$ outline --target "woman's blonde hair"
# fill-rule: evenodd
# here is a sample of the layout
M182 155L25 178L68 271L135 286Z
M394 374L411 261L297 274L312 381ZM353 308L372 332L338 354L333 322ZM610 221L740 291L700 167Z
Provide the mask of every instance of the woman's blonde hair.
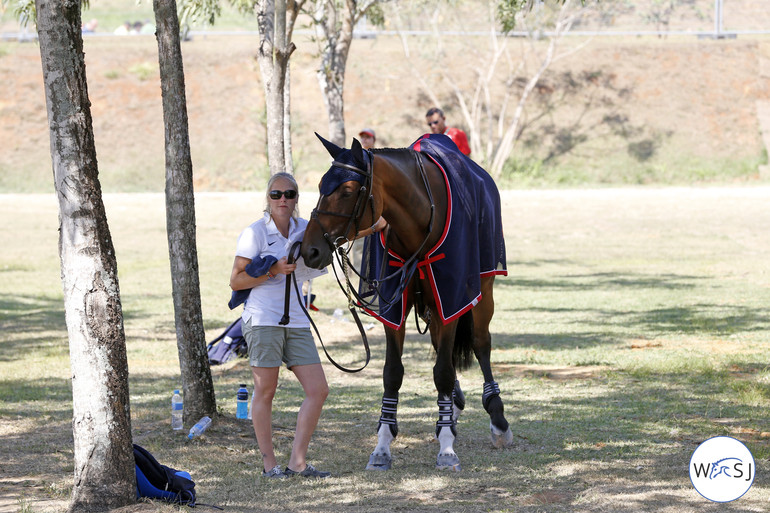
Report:
M297 191L297 199L299 195L299 189L296 180L292 174L284 172L280 172L271 176L267 184L265 195L266 206L264 211L270 215L272 214L271 209L271 205L269 196L270 192L273 188L274 183L280 178L282 178L290 182L295 190ZM292 214L292 218L298 221L299 213L298 201Z

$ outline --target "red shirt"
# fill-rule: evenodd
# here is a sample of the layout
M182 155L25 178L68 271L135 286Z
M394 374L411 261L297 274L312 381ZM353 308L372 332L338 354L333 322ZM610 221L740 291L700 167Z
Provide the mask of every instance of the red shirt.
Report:
M471 152L465 132L460 129L452 127L446 128L445 134L452 139L452 140L458 147L461 152L466 155L470 155Z

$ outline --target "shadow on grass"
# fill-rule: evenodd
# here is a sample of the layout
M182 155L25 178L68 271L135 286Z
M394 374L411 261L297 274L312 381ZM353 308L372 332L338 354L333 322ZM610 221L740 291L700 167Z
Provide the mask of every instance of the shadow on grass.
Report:
M60 332L66 337L66 328L64 310L64 306L61 299L42 296L0 294L0 331L3 335L0 345L0 361L12 361L26 358L31 352L40 351L61 351L61 344L54 344L51 339L51 331ZM63 352L67 351L66 341L63 346Z
M696 288L701 281L709 280L709 277L691 275L673 274L658 274L601 272L603 273L571 274L564 274L542 279L530 279L511 274L507 277L500 278L495 281L495 288L508 292L512 289L529 289L537 291L579 291L605 289L645 289L686 290ZM527 266L546 265L537 263L526 263Z
M254 476L259 472L259 457L250 427L228 417L219 419L204 438L191 444L161 436L147 441L151 449L172 460L183 460L183 466L195 468L203 497L220 500L232 507L246 507L257 498L264 508L288 510L381 511L383 499L388 501L388 510L442 511L450 507L470 511L484 511L505 505L520 511L595 511L597 501L605 501L606 510L631 511L660 511L667 506L690 507L702 504L696 496L682 497L681 490L688 485L685 468L697 444L715 434L735 434L731 427L714 422L716 417L731 417L735 427L767 422L767 416L725 397L726 383L706 373L664 373L646 381L624 377L590 388L583 382L567 386L542 379L515 380L519 385L506 384L504 397L515 438L513 447L494 451L488 441L488 418L480 404L480 390L468 393L468 404L458 426L459 437L455 445L464 469L459 475L434 471L438 444L432 439L436 418L435 398L405 390L399 405L399 435L393 443L394 469L385 473L372 473L362 470L376 442L375 429L378 414L379 382L359 383L333 388L308 455L317 466L333 471L337 479L315 484L288 482L278 489ZM294 417L301 396L297 383L287 382L276 397L274 416L274 436L279 462L290 450ZM612 501L630 494L629 507L612 508ZM580 497L586 494L596 494L589 503ZM292 503L281 503L289 492Z
M732 305L707 304L703 303L689 306L654 309L640 314L632 313L624 315L626 321L640 325L659 332L673 332L689 334L703 334L717 336L727 336L741 332L764 331L770 330L770 315L766 308L756 308Z
M237 382L243 380L248 367L241 360L217 376L215 383L220 409L225 409L202 438L189 442L182 433L173 433L168 426L168 389L174 378L139 372L131 375L133 440L149 449L161 463L190 471L196 482L200 501L247 511L257 499L266 510L305 511L311 509L343 511L379 511L387 497L389 510L443 511L451 506L474 512L498 508L501 501L519 511L589 511L584 494L597 493L590 504L632 494L638 511L660 511L666 505L700 504L696 498L683 498L676 492L688 484L684 469L697 444L711 435L728 434L742 438L734 428L767 425L768 414L730 398L729 376L697 371L661 373L642 380L626 375L607 380L578 380L568 385L541 378L511 378L501 382L507 415L515 435L513 447L495 451L489 443L488 417L481 405L481 388L476 371L467 373L467 406L458 426L459 437L455 446L464 469L459 475L435 472L434 468L438 445L433 438L437 409L432 388L414 385L431 380L429 365L418 353L419 368L408 376L399 402L399 435L393 444L394 467L387 473L369 473L363 469L375 443L381 386L379 374L351 377L348 384L333 386L308 456L317 467L333 471L338 479L328 482L290 482L278 486L259 480L260 459L250 422L235 419L231 402ZM68 479L72 472L72 441L67 380L46 380L35 394L36 382L16 380L24 394L3 410L2 417L14 416L15 432L0 439L4 473L11 477L45 474ZM283 465L291 448L296 413L303 396L295 377L283 371L273 409L274 440L279 460ZM60 406L46 412L42 422L35 401L54 401ZM715 418L730 418L730 424L716 423ZM654 498L648 484L655 480ZM288 492L293 499L281 506ZM741 371L758 372L758 368L746 368Z
M613 344L617 342L616 338L601 332L586 332L581 333L551 334L529 333L493 333L493 350L498 349L527 348L538 348L550 350L573 349L585 349Z

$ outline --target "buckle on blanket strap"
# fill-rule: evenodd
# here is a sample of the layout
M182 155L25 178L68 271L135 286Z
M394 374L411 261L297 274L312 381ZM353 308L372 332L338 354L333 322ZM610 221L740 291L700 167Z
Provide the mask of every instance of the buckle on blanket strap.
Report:
M430 264L443 259L446 257L445 253L441 253L439 254L425 259L417 263L417 269L419 272L419 279L425 279L425 275L422 268ZM391 267L395 267L399 268L403 266L403 262L397 261L390 261L389 264Z

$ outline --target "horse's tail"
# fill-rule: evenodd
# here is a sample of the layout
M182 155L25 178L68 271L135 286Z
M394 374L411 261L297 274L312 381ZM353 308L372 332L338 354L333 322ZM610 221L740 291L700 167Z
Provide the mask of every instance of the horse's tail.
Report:
M472 364L474 359L473 344L473 335L474 329L472 312L468 311L460 317L457 325L453 353L453 362L455 370L464 370L469 368Z

